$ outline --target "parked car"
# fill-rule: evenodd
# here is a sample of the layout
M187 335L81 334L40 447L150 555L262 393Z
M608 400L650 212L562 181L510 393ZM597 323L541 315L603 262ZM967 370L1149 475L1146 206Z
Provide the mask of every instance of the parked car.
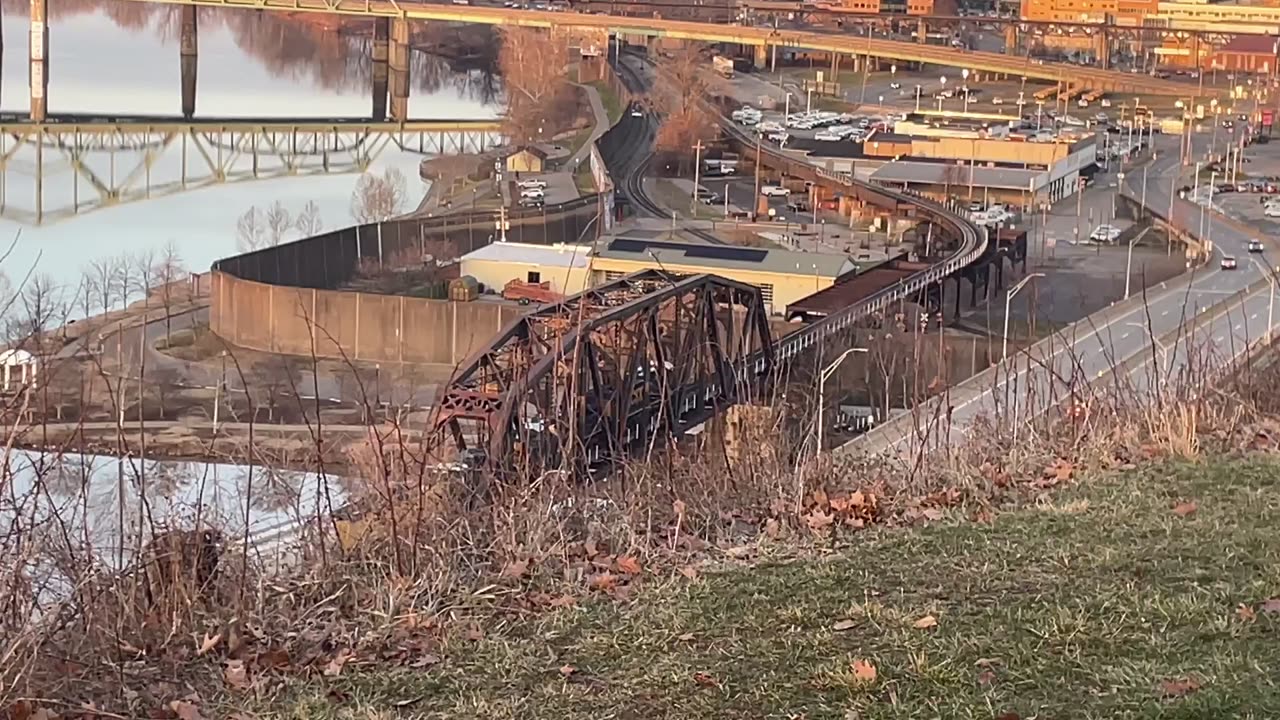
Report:
M790 195L790 190L785 187L777 185L765 185L761 187L761 195L768 197L786 197Z
M1224 270L1233 270L1237 269L1237 261L1235 257L1231 256L1224 256L1221 260L1220 267Z
M1261 240L1255 238L1250 240L1248 244L1248 252L1253 253L1259 253L1263 252L1265 248Z
M1097 226L1091 233L1090 240L1097 242L1114 242L1118 239L1122 232L1119 228L1106 224Z
M545 189L547 186L547 182L539 179L526 179L517 181L517 187L523 190L532 189Z
M542 200L545 196L544 189L537 187L523 189L520 194L521 199L535 199Z

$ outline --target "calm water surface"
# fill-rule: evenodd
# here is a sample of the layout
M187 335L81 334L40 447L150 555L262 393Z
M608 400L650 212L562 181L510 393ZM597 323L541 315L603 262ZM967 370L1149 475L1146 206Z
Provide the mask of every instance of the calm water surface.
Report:
M278 200L296 214L308 200L318 202L326 229L350 224L349 197L357 176L346 174L245 182L205 188L99 210L38 227L0 218L0 239L18 237L17 246L0 268L15 286L33 269L73 292L86 265L94 258L157 249L173 241L190 269L205 270L214 260L236 252L235 220L251 206L265 207ZM306 24L297 19L251 11L200 9L197 116L312 117L320 118L367 117L370 111L371 70L366 38ZM50 6L49 109L51 113L128 113L178 116L180 111L179 8L135 3L68 3ZM492 80L451 73L442 61L415 52L409 114L415 118L486 118L496 116ZM0 110L27 110L27 4L4 1L4 52L0 65ZM34 210L35 151L25 147L16 154L4 176L6 206ZM46 149L43 197L46 213L72 205L73 171L69 157ZM410 201L415 205L427 187L417 178L421 156L392 148L373 161L373 173L395 166L409 178ZM129 152L91 154L84 162L101 176L122 176L137 164L140 154ZM156 183L179 178L182 156L176 144L157 158L150 173ZM88 182L79 181L80 200L92 196ZM190 150L187 161L194 175L199 161ZM236 167L247 168L252 159L246 158Z

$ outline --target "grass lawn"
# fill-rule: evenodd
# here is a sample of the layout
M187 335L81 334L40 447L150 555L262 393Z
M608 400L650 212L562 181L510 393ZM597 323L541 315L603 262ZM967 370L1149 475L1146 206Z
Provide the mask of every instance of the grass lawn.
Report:
M596 189L589 162L583 162L576 169L574 175L575 186L581 195L588 195L596 192Z
M945 520L919 529L869 532L856 547L818 559L705 572L696 580L653 584L626 603L592 602L487 628L482 640L453 642L441 649L442 662L421 670L348 670L336 678L291 681L262 711L266 716L299 718L374 717L369 711L438 718L1022 718L1280 718L1280 602L1261 604L1280 595L1280 467L1263 461L1223 461L1203 466L1174 466L1099 480L1054 494L1037 507L1000 514L990 523Z
M602 81L597 81L588 84L596 88L601 98L602 104L607 114L610 126L617 123L621 117L623 110L621 100L616 92L606 83Z

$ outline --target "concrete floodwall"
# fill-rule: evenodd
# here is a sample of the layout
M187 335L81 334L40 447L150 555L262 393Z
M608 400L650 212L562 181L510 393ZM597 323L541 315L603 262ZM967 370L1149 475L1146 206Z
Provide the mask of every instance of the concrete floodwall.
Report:
M240 279L224 272L211 272L210 328L231 344L253 350L293 355L367 362L402 362L447 365L455 365L470 356L523 311L519 307L482 301L464 302L297 287L277 286Z

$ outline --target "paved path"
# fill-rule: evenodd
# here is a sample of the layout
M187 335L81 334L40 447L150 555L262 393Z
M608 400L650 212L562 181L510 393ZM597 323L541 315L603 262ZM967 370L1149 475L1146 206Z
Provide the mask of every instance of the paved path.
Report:
M586 142L569 158L564 167L571 169L576 168L579 163L587 161L593 143L610 128L609 118L598 89L593 86L579 83L577 87L581 88L587 95L594 117L594 125L591 133Z

